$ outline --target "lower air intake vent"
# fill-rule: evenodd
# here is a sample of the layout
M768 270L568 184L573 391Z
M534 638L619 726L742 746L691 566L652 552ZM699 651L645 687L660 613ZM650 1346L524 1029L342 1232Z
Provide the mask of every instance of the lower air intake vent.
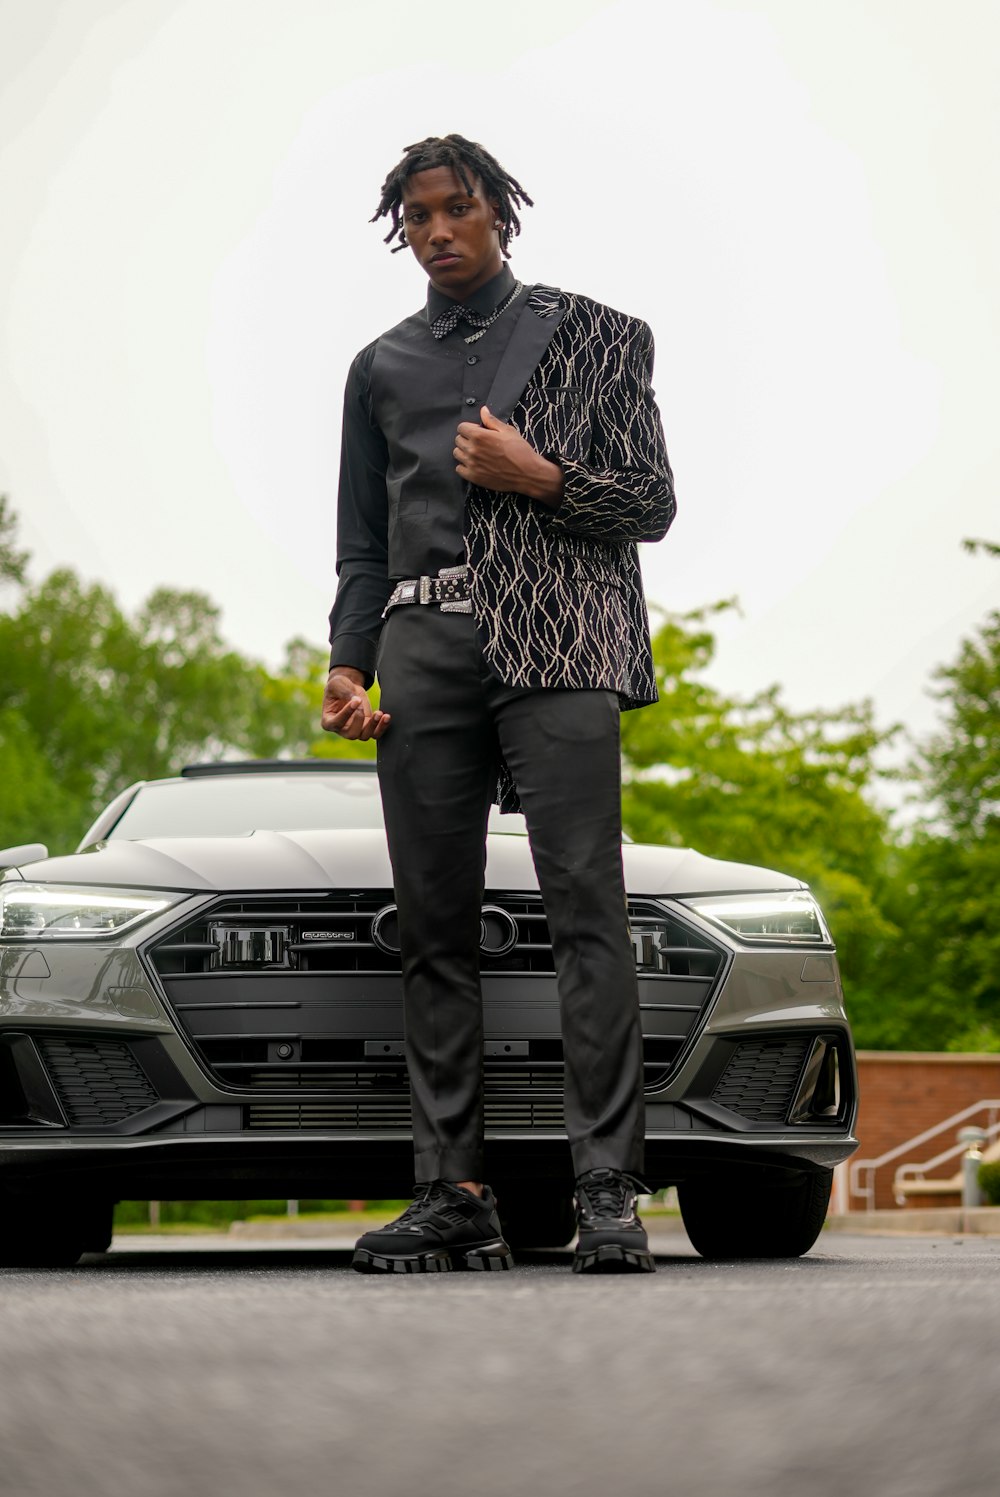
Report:
M322 1102L257 1103L246 1107L246 1126L252 1130L285 1130L318 1129L333 1131L411 1131L411 1116L408 1098L388 1098L377 1101L347 1099ZM539 1129L563 1131L564 1126L562 1102L559 1097L533 1100L521 1099L486 1101L485 1122L488 1131Z
M762 1040L739 1044L712 1094L712 1101L754 1122L783 1124L793 1101L809 1043L806 1038Z
M158 1102L158 1096L128 1046L121 1042L48 1037L35 1040L70 1125L106 1126L121 1122Z

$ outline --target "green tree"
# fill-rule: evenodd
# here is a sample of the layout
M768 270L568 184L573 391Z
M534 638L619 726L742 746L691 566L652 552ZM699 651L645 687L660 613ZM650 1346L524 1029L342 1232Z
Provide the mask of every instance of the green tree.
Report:
M940 726L917 749L910 771L924 815L898 856L898 866L890 897L894 917L903 934L896 956L898 980L907 994L911 1025L906 1036L912 1048L1000 1051L1000 922L997 918L997 891L1000 887L1000 611L992 609L970 637L961 642L955 660L934 672L934 694L941 706ZM966 542L967 549L998 557L1000 547L984 542ZM891 1026L886 1033L888 1043L899 1043Z
M837 940L848 992L862 1022L898 933L883 909L890 835L887 817L868 797L877 774L874 756L897 730L878 731L869 701L832 711L793 713L783 704L777 686L743 699L724 695L704 681L716 648L711 619L735 605L729 601L683 615L664 615L652 638L660 700L655 707L623 717L624 813L627 829L640 840L694 848L713 857L767 866L808 880L820 900Z
M124 613L107 587L84 583L69 569L60 569L38 584L25 583L25 557L15 549L13 517L6 506L0 513L0 561L17 592L15 604L0 620L0 846L43 837L55 852L73 847L100 806L131 781L177 772L187 762L229 755L268 757L306 754L316 737L322 678L319 655L299 643L289 647L288 670L276 675L229 647L222 638L217 607L201 593L158 588L132 618Z
M15 543L17 530L16 518L8 496L0 494L0 586L5 582L23 583L25 577L28 558L28 553L18 550Z

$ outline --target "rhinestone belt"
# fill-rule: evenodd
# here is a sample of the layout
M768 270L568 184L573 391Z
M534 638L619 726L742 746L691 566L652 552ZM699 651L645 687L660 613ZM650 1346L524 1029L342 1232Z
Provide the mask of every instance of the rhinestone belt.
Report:
M383 620L394 607L417 603L423 605L434 604L439 605L442 612L469 614L473 611L468 585L468 569L466 564L442 569L436 576L425 576L399 581L389 598L382 614Z

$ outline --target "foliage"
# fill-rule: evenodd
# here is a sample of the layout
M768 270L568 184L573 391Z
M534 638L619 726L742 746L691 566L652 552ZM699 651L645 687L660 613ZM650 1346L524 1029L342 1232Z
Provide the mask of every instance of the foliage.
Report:
M940 726L917 751L910 771L925 813L909 845L902 849L894 893L895 917L906 932L898 953L897 980L909 998L927 1048L1000 1051L1000 923L995 914L1000 879L1000 612L993 610L960 646L955 660L934 672L935 695L942 708ZM1000 549L986 542L971 542L966 548L998 557Z
M623 717L622 732L626 782L622 801L627 828L638 840L693 847L714 857L770 867L807 880L817 893L835 935L846 980L864 1008L866 996L898 933L881 906L887 868L889 829L886 816L866 796L876 775L875 752L895 735L875 728L871 703L796 715L782 704L777 686L745 699L724 696L701 679L714 654L710 619L735 605L730 601L680 616L664 615L653 637L654 656L660 699L655 707Z
M937 802L943 822L953 835L978 839L1000 829L1000 611L991 611L972 637L963 641L956 660L933 673L938 686L933 694L944 707L941 728L919 750L914 770L916 779Z
M979 1168L978 1175L978 1181L987 1203L992 1206L1000 1206L1000 1160L982 1163Z
M270 1217L285 1218L288 1204L285 1200L184 1200L159 1202L159 1221L162 1226L192 1226L222 1229L237 1221ZM114 1216L116 1230L149 1223L149 1201L122 1201L117 1203ZM332 1215L349 1214L351 1221L356 1220L361 1213L351 1209L353 1204L343 1199L325 1200L299 1200L299 1215L328 1214ZM366 1208L395 1214L407 1203L400 1201L366 1201Z
M19 551L16 547L16 518L8 496L0 494L0 584L5 582L22 583L25 577L28 558L28 553Z
M201 593L163 588L156 590L133 618L126 615L106 587L85 584L69 569L60 569L36 585L21 583L13 609L0 615L0 846L43 838L55 853L72 849L101 805L132 781L175 773L188 762L225 757L305 756L317 738L318 709L325 672L321 653L293 640L283 670L276 675L229 647L220 635L219 610ZM3 510L0 554L12 582L24 576L24 557L14 550L11 516Z
M747 698L723 694L705 680L716 648L712 621L735 604L730 600L684 615L660 615L654 638L659 705L622 718L626 828L639 840L695 848L717 858L760 864L805 879L817 893L836 937L855 1036L864 1048L1000 1050L1000 927L994 907L1000 880L1000 612L992 611L933 680L942 715L937 730L916 748L908 771L925 814L905 837L896 832L875 797L878 752L897 732L877 729L870 702L803 713L791 712L776 686ZM9 501L0 498L0 657L0 846L43 839L55 853L73 848L100 807L129 782L176 772L188 762L223 757L372 757L376 747L324 735L317 727L327 664L324 651L293 638L276 673L236 651L223 640L218 608L200 592L158 588L133 616L123 611L109 590L64 569L31 583ZM973 555L1000 556L993 542L966 542Z

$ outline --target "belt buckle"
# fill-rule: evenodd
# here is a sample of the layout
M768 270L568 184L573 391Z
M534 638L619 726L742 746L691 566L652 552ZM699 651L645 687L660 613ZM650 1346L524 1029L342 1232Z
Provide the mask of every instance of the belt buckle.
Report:
M428 605L431 601L431 584L432 580L430 576L424 575L419 578L419 585L418 600L421 605Z

